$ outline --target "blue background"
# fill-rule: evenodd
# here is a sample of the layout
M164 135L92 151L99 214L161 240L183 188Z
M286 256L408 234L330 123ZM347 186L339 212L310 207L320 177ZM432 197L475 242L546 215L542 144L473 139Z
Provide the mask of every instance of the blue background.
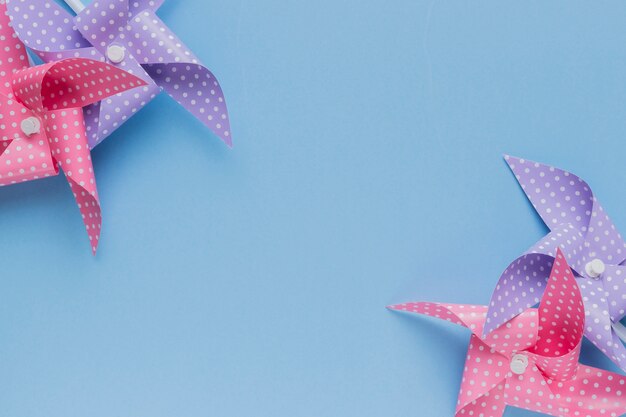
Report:
M546 232L501 159L504 152L570 169L588 181L619 228L626 229L626 140L626 4L619 2L554 1L545 2L368 0L265 1L168 0L158 13L219 77L229 104L235 149L229 150L165 94L160 96L93 152L104 217L103 233L97 257L92 257L80 217L63 176L0 189L0 415L13 417L318 416L452 416L469 336L465 330L434 321L389 313L384 305L411 299L486 304L501 270ZM614 370L607 360L586 343L582 361ZM532 413L509 408L506 416L528 416Z

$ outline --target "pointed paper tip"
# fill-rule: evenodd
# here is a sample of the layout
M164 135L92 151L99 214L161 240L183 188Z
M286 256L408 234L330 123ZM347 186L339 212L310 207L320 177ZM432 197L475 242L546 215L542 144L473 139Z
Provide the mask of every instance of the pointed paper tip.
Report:
M521 158L513 156L509 154L503 154L503 158L509 167L511 169L512 169L511 164L513 163L521 160Z

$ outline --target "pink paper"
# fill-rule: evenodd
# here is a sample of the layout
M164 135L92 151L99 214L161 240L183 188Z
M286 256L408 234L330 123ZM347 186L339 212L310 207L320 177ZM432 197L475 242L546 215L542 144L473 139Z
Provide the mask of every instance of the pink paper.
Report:
M572 272L562 253L559 249L539 309L530 308L484 337L483 332L488 306L460 305L422 302L393 305L390 309L432 316L469 328L472 332L457 404L455 416L501 417L507 405L555 416L618 416L626 412L626 377L610 372L578 364L585 320L583 300Z
M110 96L145 84L141 79L105 63L79 58L73 58L29 68L24 46L18 39L10 26L5 4L0 3L0 58L2 71L0 71L0 186L33 180L58 174L58 167L63 169L79 208L90 240L92 251L96 252L101 226L101 213L93 167L86 135L82 108ZM36 126L32 131L23 126Z

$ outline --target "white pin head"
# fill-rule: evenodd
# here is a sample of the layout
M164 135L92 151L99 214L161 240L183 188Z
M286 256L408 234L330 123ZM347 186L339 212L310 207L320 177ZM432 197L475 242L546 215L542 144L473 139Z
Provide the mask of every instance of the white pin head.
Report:
M39 132L41 125L39 119L35 117L31 116L22 120L20 125L21 129L26 136L30 136Z
M124 60L125 56L125 49L123 46L114 44L108 46L106 52L107 57L111 62L116 63L120 63Z
M599 259L596 258L589 262L585 265L585 271L587 275L593 278L597 278L601 276L602 272L603 274L605 270L605 265L603 261Z
M510 368L513 373L519 375L524 374L528 366L528 357L522 354L515 354L512 358L510 364Z

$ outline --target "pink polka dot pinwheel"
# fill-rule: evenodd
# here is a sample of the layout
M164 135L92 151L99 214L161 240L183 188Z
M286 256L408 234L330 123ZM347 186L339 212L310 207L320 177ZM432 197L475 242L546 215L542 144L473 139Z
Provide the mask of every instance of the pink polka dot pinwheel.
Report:
M626 412L626 377L578 363L585 322L585 313L581 294L573 274L562 252L558 250L538 309L531 308L516 316L488 335L482 336L487 312L487 306L461 305L421 302L392 305L391 309L436 317L469 328L472 332L458 399L455 416L501 417L507 405L555 416L570 417L616 417Z
M561 249L569 260L582 294L586 313L585 336L625 372L626 370L626 350L619 337L626 339L626 328L619 322L626 314L626 279L626 244L587 183L580 178L561 169L514 157L505 156L506 161L531 203L550 230L548 234L525 253L512 262L500 277L490 303L485 328L487 334L527 308L537 303L544 290L557 247Z
M107 97L145 84L141 79L105 63L92 60L73 58L34 67L29 66L25 48L10 26L5 3L0 2L0 186L22 182L59 174L58 166L63 169L83 218L93 252L97 249L101 225L101 213L89 148L85 132L82 107Z
M9 14L20 39L45 62L72 57L82 57L108 62L141 78L147 83L144 87L135 91L117 94L85 109L85 119L89 142L92 149L156 96L162 88L166 92L225 142L228 146L232 145L228 114L222 90L216 78L155 14L164 0L93 0L86 7L78 0L70 2L78 13L75 17L53 0L7 0Z

